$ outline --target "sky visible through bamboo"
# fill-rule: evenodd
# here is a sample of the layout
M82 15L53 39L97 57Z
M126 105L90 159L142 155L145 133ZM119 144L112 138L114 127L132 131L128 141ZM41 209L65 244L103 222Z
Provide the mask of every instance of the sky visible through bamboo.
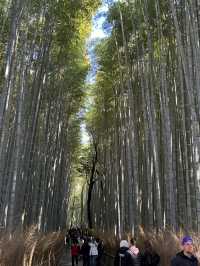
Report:
M87 84L91 84L95 83L96 73L98 67L96 61L94 49L98 42L99 42L106 37L108 37L110 32L110 28L106 30L107 29L103 28L103 24L105 23L108 10L109 6L104 0L102 4L102 5L97 11L92 20L92 30L90 35L86 42L88 56L90 63L90 69L86 78L86 82ZM85 144L89 143L89 136L87 132L85 123L83 122L82 121L81 128L81 140L82 144ZM91 104L87 98L88 104L89 105Z

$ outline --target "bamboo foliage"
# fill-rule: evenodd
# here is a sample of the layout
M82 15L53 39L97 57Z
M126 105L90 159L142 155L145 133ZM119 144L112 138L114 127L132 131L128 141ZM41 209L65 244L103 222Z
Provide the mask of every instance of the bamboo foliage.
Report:
M156 1L138 0L134 1L120 1L111 6L108 17L108 21L113 26L111 35L96 47L98 58L99 68L94 95L94 106L88 117L88 123L92 124L94 130L99 137L99 162L105 171L105 175L103 196L105 200L103 206L101 193L94 193L94 215L98 217L103 211L110 223L104 220L96 219L96 227L102 226L105 231L111 230L120 236L124 231L137 231L139 224L149 228L157 228L170 227L176 230L181 227L186 230L192 230L199 231L199 149L200 145L199 118L199 40L199 6L198 1ZM101 184L97 182L95 191L100 191Z
M0 54L1 69L4 76L0 83L0 158L1 162L0 169L0 221L2 226L10 230L17 228L26 228L34 223L43 231L55 230L66 226L67 213L66 213L69 194L69 179L74 158L73 157L80 141L79 127L81 122L78 115L84 96L83 85L88 69L88 62L85 56L85 39L89 33L91 16L98 5L98 1L78 1L74 2L65 0L53 1L44 0L40 1L14 0L10 1L1 1L0 8L1 29Z

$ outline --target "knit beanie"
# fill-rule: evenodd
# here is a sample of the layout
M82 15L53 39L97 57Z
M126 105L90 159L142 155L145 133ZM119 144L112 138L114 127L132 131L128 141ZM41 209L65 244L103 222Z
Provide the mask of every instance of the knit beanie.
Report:
M128 241L124 240L121 240L120 243L120 249L121 247L125 247L129 248L129 244Z
M182 245L186 245L184 244L188 243L192 244L193 242L192 238L190 236L186 236L184 237L183 237L182 241Z

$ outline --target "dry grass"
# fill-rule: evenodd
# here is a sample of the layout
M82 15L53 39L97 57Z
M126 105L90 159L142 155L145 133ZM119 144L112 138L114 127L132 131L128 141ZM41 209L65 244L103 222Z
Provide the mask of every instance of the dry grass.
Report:
M162 266L166 266L170 265L170 261L173 256L179 251L181 250L180 242L181 240L182 235L181 234L177 234L169 230L167 230L156 232L154 231L146 232L140 228L139 238L138 236L137 244L141 250L143 249L144 245L144 241L149 240L152 245L153 248L160 257L161 259L161 264Z
M138 234L137 241L137 245L140 250L143 250L144 246L144 241L149 240L152 245L155 252L159 254L161 259L161 266L169 266L171 258L178 252L181 250L181 240L184 234L183 232L176 233L170 230L164 230L157 232L153 230L151 231L145 231L141 228L140 227ZM119 246L119 242L120 240L113 234L106 232L108 233L103 233L97 232L97 235L104 240L106 251L110 254L114 255ZM192 236L194 242L195 250L195 254L199 260L200 262L200 234L193 233L189 234ZM126 233L125 235L124 233L123 239L130 239L131 235L130 233Z
M64 235L66 234L60 232L52 233L45 235L40 234L34 226L24 233L15 233L11 235L5 233L0 235L0 265L3 266L40 266L38 265L45 266L58 266L58 262L63 252L64 244L63 246L64 240Z
M61 232L56 232L45 235L39 233L35 227L32 227L24 233L15 233L11 235L0 232L0 266L58 266L58 263L63 253L64 245L64 238L65 234ZM149 239L154 249L161 257L161 266L169 266L171 258L181 249L180 242L183 236L183 232L176 233L169 230L165 230L157 232L155 231L145 231L141 228L140 228L137 239L137 245L141 251L144 246L144 242ZM102 233L97 231L95 235L104 240L105 247L108 254L114 255L119 246L120 239L115 236L114 232L108 232ZM193 237L196 255L200 261L200 234L191 233L190 235ZM122 238L125 239L130 239L131 235L130 233L125 233Z

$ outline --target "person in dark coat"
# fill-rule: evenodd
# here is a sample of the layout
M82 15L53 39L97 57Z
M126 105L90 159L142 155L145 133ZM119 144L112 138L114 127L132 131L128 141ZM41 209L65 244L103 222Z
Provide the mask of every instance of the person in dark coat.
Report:
M171 261L171 266L196 266L198 265L198 261L196 257L195 257L193 253L194 253L193 241L191 237L189 236L185 236L182 240L182 251L176 254L176 255Z
M114 266L135 266L134 263L134 259L133 261L131 254L127 251L129 251L129 245L128 241L124 240L123 239L120 243L120 247L116 254L114 261Z
M98 251L97 264L97 266L101 266L102 264L102 259L104 252L104 248L103 241L98 238L97 237L96 241L98 245L97 247Z
M89 259L90 247L88 241L87 237L86 239L85 237L84 242L81 247L80 253L82 256L83 262L83 266L88 266L89 264Z
M158 266L160 262L160 256L154 251L152 246L150 242L150 241L146 240L144 244L145 244L145 248L144 252L143 252L138 255L138 259L140 266Z

